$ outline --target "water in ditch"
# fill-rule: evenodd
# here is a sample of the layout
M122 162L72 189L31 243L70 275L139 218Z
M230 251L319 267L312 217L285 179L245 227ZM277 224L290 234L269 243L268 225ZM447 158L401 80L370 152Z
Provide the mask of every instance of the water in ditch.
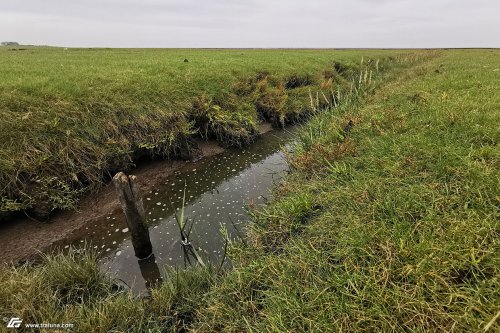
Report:
M136 292L141 292L161 278L164 273L164 267L182 267L197 263L196 259L185 250L181 243L181 239L175 216L181 213L184 190L186 194L185 215L193 226L190 237L193 246L205 263L219 264L222 259L225 240L221 233L221 228L225 228L232 239L240 237L244 234L245 225L249 218L247 211L249 205L262 205L270 195L270 191L288 171L288 165L281 149L293 138L293 130L268 132L251 146L244 149L230 149L221 154L190 163L167 178L165 182L153 190L144 194L144 203L154 254L149 260L140 261L135 257L128 230L121 212L111 214L91 227L92 233L86 237L85 241L89 242L102 253L101 265L105 271L124 282Z

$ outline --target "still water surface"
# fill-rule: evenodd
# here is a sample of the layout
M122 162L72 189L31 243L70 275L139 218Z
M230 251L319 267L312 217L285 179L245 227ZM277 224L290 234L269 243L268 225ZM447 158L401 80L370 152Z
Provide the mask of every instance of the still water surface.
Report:
M163 184L154 190L144 194L144 203L154 254L149 260L138 261L134 254L126 225L121 212L111 214L91 227L92 232L83 241L91 242L95 248L103 252L101 264L104 270L123 281L136 292L141 292L161 277L166 266L184 266L196 262L194 258L186 255L182 245L179 230L175 220L175 214L180 215L184 190L186 191L185 215L193 226L190 239L204 261L218 264L222 258L225 240L220 231L223 225L228 231L230 238L237 238L244 234L244 227L249 218L247 208L249 204L259 205L269 198L270 191L288 171L288 166L281 150L293 137L293 130L274 131L264 135L255 143L244 150L228 150L221 154L190 163L167 178Z

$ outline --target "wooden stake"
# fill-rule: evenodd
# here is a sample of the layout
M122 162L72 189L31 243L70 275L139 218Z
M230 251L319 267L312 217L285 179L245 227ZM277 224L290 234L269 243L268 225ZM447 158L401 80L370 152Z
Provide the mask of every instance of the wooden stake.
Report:
M150 239L148 228L145 224L145 212L143 206L142 198L136 177L132 175L128 176L122 172L120 172L113 177L113 182L129 228L136 257L140 259L147 259L152 253L152 245Z

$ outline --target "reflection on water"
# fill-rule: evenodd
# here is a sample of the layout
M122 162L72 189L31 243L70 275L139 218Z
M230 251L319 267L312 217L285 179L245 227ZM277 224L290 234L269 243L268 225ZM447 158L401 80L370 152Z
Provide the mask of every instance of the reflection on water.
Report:
M144 203L154 254L149 260L140 261L136 259L122 214L110 215L90 228L93 232L85 239L92 242L103 254L102 265L105 270L121 279L136 291L141 291L160 280L163 266L184 266L196 262L195 258L186 258L174 214L180 214L184 189L186 193L185 215L193 228L190 239L199 254L205 262L217 263L222 259L225 240L220 231L222 225L227 229L230 237L234 238L243 233L243 227L248 218L246 208L248 204L260 204L264 202L274 184L279 181L289 167L279 149L293 137L290 131L276 131L265 135L257 142L245 150L228 150L222 154L191 163L183 169L176 171L162 186L145 194Z
M154 254L148 258L143 260L138 260L139 267L141 272L141 274L145 283L145 287L149 289L162 282L162 277Z

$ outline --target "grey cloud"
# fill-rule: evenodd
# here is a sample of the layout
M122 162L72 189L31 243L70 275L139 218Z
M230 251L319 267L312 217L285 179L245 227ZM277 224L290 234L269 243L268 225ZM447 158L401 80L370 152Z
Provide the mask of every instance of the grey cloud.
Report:
M187 0L183 1L163 0L81 0L77 1L53 0L19 0L0 2L0 40L17 40L24 43L72 46L161 47L480 47L499 47L500 20L496 17L500 11L500 2L493 0L478 0L474 1L458 0L299 0L243 0L239 1L221 0Z

